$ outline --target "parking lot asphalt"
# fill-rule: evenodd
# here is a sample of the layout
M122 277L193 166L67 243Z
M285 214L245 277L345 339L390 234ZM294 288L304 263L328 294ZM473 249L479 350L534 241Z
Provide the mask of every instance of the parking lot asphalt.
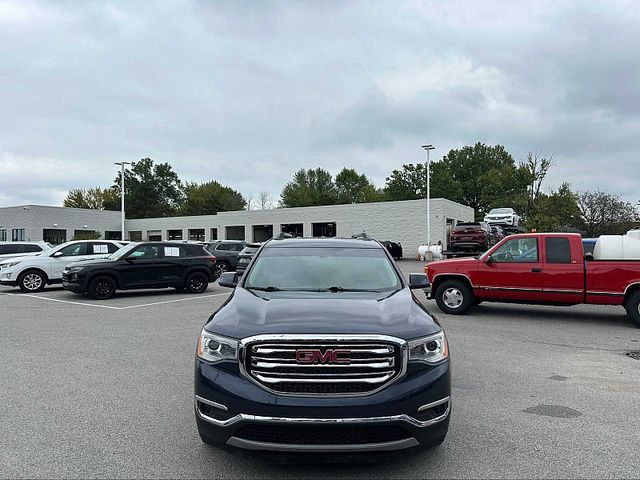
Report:
M430 452L406 453L356 463L335 456L320 462L318 457L266 458L221 450L203 444L197 435L193 412L193 361L196 337L209 315L224 301L230 291L212 284L206 294L193 296L171 290L122 293L112 300L99 303L54 287L29 295L0 286L0 477L39 478L63 477L76 478L266 478L407 478L480 477L491 478L536 477L631 478L640 475L640 362L624 354L640 350L640 330L626 319L623 308L582 306L568 308L495 304L483 304L464 317L444 315L420 291L417 295L447 329L453 364L453 409L449 434L444 444ZM401 261L403 272L421 271L421 262Z

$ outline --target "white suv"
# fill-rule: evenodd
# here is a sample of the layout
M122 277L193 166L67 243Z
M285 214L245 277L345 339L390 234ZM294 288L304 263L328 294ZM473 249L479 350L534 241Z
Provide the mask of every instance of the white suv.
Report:
M31 256L36 255L44 251L50 250L53 246L47 242L41 241L34 242L0 242L0 261L12 258L24 256Z
M519 226L520 216L518 216L512 208L497 208L492 210L484 217L484 221L492 225L508 225L516 227Z
M118 242L107 240L87 240L85 241L71 241L35 256L26 256L0 261L0 285L19 287L26 292L36 292L42 290L47 284L62 283L62 271L67 264L77 261L96 258L105 258L120 249L122 245Z

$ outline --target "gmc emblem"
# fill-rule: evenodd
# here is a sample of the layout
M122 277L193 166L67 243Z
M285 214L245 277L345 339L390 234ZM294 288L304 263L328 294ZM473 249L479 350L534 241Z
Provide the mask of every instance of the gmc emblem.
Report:
M342 349L327 349L323 352L319 349L298 349L296 352L296 362L299 364L350 364L351 359L350 358L351 351Z

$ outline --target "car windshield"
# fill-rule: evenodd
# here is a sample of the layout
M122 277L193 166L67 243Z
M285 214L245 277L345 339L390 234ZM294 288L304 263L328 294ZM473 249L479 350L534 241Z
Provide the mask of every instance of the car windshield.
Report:
M250 289L273 291L282 290L343 292L341 291L374 291L378 292L396 290L402 287L400 278L383 250L366 248L345 248L299 247L291 248L277 247L264 249L259 255L245 282L244 287Z
M498 209L494 209L490 211L490 214L511 214L512 212L512 210L508 208L502 208Z
M124 257L126 255L132 250L138 246L138 243L132 243L124 246L119 249L108 257L109 259L113 260L117 260Z

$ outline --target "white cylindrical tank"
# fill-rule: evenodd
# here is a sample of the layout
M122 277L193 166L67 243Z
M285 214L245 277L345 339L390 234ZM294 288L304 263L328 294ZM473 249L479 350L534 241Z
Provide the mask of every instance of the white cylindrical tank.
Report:
M442 259L442 245L433 245L429 246L425 245L420 245L418 248L418 259L421 261L425 261L427 256L427 251L431 251L433 260L438 260Z
M633 230L624 235L604 235L599 237L594 248L594 260L640 260L640 230Z

